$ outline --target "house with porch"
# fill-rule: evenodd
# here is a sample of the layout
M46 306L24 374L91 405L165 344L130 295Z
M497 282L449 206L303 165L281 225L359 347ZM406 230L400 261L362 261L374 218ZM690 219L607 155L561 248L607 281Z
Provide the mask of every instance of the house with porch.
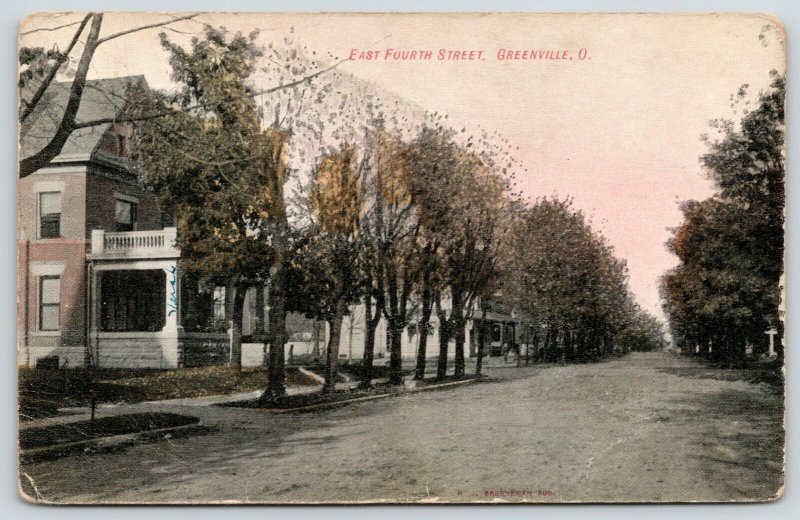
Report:
M499 357L504 355L509 347L522 344L526 339L524 327L517 326L520 320L516 312L510 307L498 301L487 299L483 300L477 299L465 326L465 355L472 358L477 357L480 325L483 318L486 323L486 334L484 346L484 356ZM357 362L363 358L365 312L364 305L356 305L351 310L351 314L344 319L341 334L339 355L342 360L352 360ZM406 360L415 359L419 348L420 338L420 327L416 316L412 316L411 322L403 331L401 342L401 357ZM427 357L432 359L438 355L441 326L434 312L428 325ZM376 330L375 345L375 356L378 360L388 356L389 337L385 319L381 320ZM455 341L451 334L448 357L453 358ZM444 309L449 312L449 299L445 296L442 302ZM487 307L485 319L482 314L483 305Z
M178 317L173 301L177 287L175 281L180 253L176 246L176 233L159 208L155 195L143 185L133 154L133 128L130 122L109 122L72 131L60 154L47 165L18 182L18 362L22 365L35 365L42 360L51 366L174 366L177 362ZM77 116L77 123L120 117L147 85L141 76L88 81ZM55 83L20 128L20 158L32 156L52 138L69 94L69 84Z

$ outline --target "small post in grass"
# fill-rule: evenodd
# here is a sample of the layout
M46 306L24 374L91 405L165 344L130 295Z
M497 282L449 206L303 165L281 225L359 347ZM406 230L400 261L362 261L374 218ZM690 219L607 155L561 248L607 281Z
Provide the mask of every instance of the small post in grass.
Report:
M94 422L95 420L95 414L97 401L96 397L96 393L94 389L93 388L89 390L90 402L90 407L91 413L90 418L90 422Z

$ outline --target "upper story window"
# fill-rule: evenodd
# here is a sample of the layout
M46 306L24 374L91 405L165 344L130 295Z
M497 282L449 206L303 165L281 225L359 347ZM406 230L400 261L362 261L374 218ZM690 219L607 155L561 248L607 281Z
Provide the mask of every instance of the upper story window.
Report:
M39 195L39 238L45 239L50 238L59 238L61 233L62 192L41 192Z
M117 151L118 155L122 157L126 157L130 156L131 152L130 147L130 140L127 136L123 135L117 134Z
M137 204L132 201L119 199L115 199L115 232L126 232L136 230L137 216Z

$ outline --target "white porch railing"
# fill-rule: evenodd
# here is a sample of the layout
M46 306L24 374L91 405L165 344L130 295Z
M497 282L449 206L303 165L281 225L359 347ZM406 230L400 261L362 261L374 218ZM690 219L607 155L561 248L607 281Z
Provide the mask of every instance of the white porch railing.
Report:
M91 239L91 256L95 258L176 258L180 256L180 251L177 245L177 228L171 227L160 230L124 232L107 232L103 230L92 230Z

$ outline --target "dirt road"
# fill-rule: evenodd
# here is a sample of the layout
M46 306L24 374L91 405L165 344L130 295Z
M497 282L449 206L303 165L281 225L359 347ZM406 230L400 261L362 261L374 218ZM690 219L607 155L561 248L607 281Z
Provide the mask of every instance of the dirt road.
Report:
M196 415L218 431L205 435L135 446L121 452L71 457L24 466L25 490L53 502L141 502L241 501L245 502L376 501L688 501L766 500L777 494L782 484L783 451L782 400L765 386L730 379L731 373L703 368L695 362L666 353L634 353L623 358L595 364L522 368L498 368L488 372L494 381L459 388L367 402L317 414L273 415L259 411L216 407L160 407L166 411Z

